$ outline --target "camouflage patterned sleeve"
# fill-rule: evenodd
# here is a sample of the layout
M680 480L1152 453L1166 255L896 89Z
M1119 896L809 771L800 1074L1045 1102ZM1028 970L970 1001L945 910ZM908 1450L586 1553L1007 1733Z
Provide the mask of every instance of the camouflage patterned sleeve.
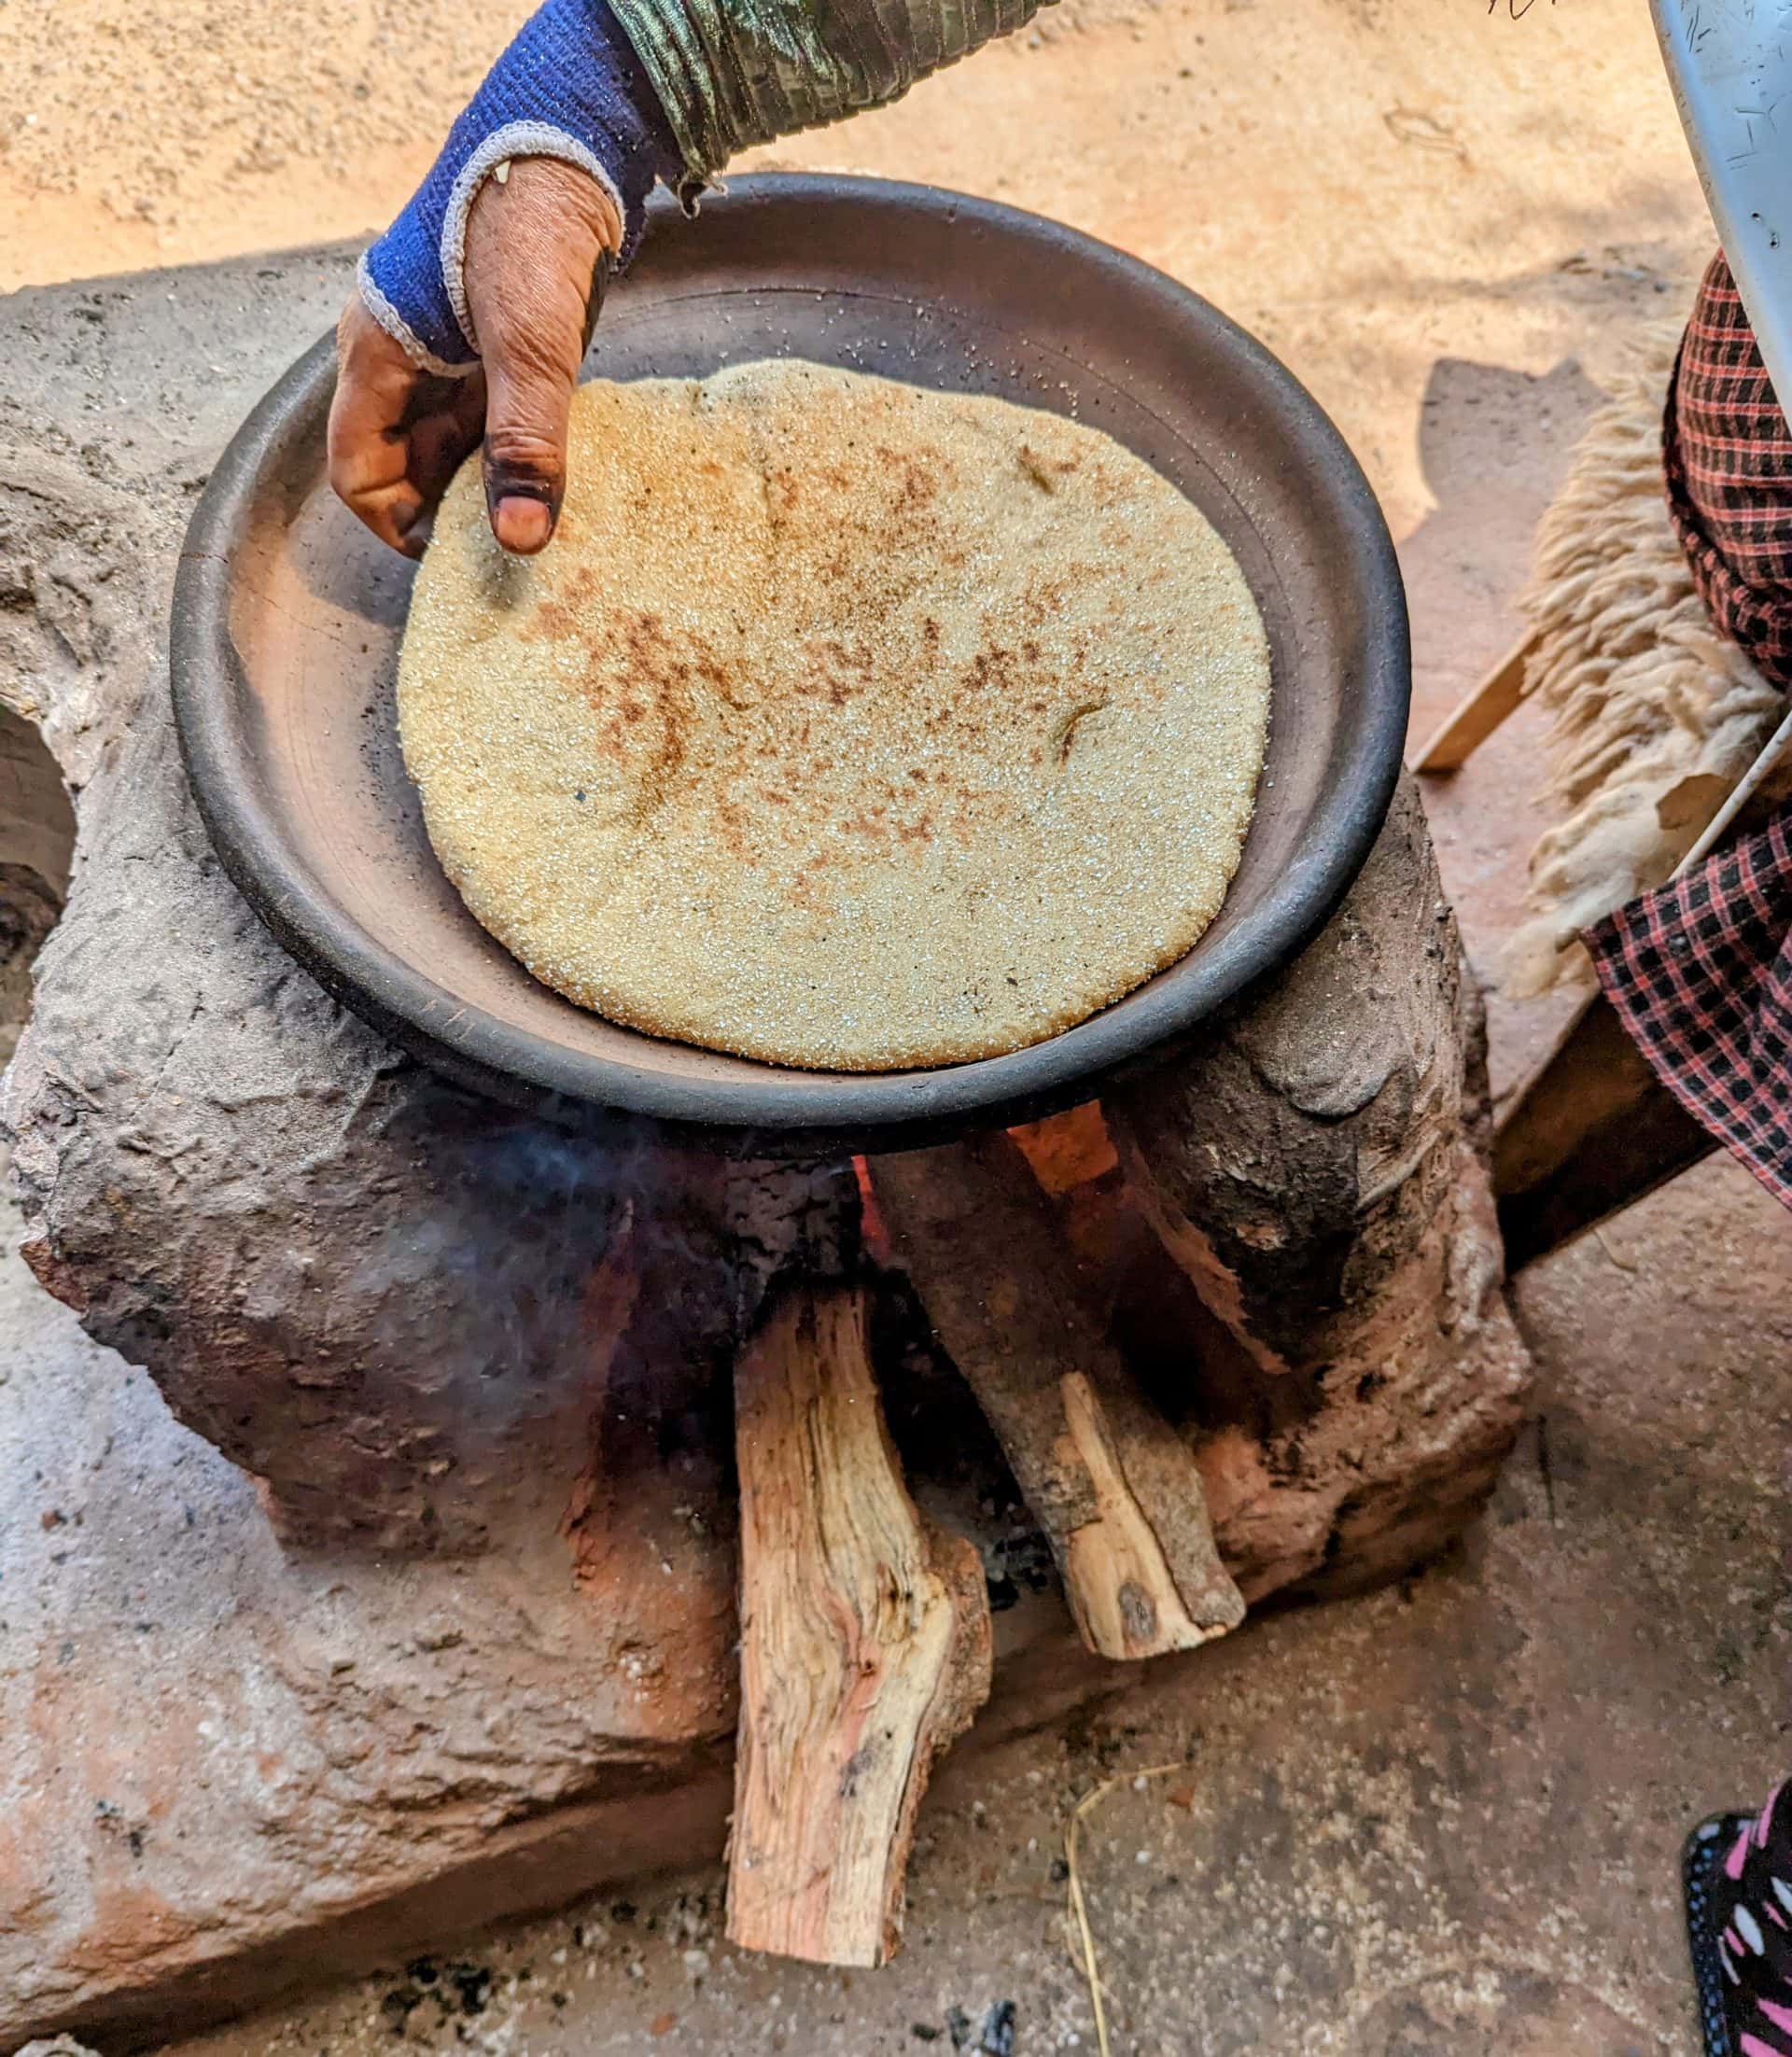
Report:
M1041 0L609 0L651 79L685 162L687 192L712 179L737 150L894 101L918 79L1025 23Z

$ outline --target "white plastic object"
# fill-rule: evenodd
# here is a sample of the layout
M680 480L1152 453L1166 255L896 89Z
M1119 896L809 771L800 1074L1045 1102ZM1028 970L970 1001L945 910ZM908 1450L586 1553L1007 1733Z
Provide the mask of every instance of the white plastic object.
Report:
M1657 34L1685 133L1731 272L1784 412L1792 397L1792 0L1650 0Z

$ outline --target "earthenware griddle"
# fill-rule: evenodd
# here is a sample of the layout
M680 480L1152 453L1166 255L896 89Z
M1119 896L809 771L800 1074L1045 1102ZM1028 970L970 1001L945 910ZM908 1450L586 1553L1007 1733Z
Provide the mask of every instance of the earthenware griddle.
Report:
M586 371L611 378L707 375L725 364L783 355L1075 414L1118 439L1170 479L1214 524L1240 562L1268 628L1274 693L1267 767L1241 863L1221 915L1186 958L1105 1012L1034 1048L952 1067L870 1076L797 1071L656 1040L583 1012L536 981L473 921L435 861L397 743L393 684L413 569L370 537L332 498L324 472L333 351L321 341L265 398L228 449L194 516L175 588L173 646L175 708L194 792L227 869L281 942L338 998L420 1059L486 1094L597 1128L631 1119L710 1148L778 1154L902 1146L1036 1116L1092 1096L1105 1080L1185 1043L1222 1005L1287 959L1326 917L1365 860L1389 804L1405 735L1409 679L1405 602L1389 535L1359 466L1316 403L1263 348L1205 301L1155 271L1043 218L928 189L847 177L742 177L691 221L660 203L642 257L609 299Z

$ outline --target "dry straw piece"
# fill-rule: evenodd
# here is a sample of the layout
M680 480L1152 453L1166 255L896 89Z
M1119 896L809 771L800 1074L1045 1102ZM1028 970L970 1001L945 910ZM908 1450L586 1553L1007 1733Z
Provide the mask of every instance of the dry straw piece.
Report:
M1185 1760L1178 1760L1130 1772L1118 1773L1103 1781L1077 1802L1065 1829L1068 1907L1077 1933L1085 1982L1089 1991L1098 2040L1099 2057L1111 2057L1111 2043L1106 2016L1105 1991L1099 1973L1099 1956L1080 1869L1080 1840L1084 1821L1121 1784L1141 1787L1150 1781L1191 1769Z

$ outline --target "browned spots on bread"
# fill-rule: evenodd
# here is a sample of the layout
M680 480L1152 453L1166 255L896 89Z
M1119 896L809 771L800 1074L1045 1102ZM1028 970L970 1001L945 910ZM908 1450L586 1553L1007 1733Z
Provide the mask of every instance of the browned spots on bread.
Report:
M1099 699L1080 703L1058 719L1052 730L1052 746L1060 765L1068 763L1079 726L1087 718L1103 711L1107 705L1107 701Z
M1043 491L1048 494L1056 494L1061 483L1077 470L1079 460L1073 457L1047 457L1029 443L1022 442L1017 453L1019 465L1028 477Z

